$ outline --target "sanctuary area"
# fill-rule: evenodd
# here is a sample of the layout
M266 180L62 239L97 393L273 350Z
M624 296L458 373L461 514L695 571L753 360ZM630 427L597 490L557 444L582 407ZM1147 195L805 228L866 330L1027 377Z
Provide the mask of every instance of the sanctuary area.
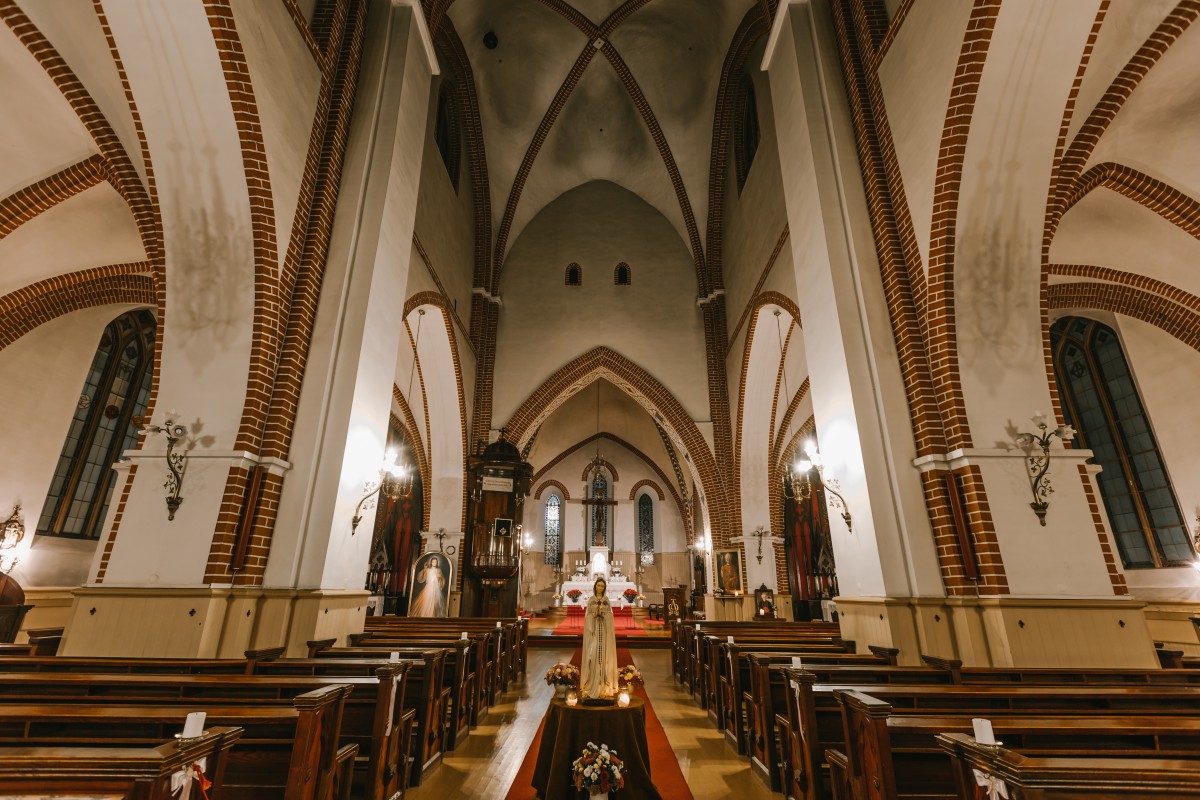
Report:
M1056 800L1200 796L1200 149L1200 0L0 0L0 347L0 797L256 800L500 799Z

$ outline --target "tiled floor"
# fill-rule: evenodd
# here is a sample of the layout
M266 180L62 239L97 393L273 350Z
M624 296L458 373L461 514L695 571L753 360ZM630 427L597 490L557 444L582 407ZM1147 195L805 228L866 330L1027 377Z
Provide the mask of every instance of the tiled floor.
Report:
M570 659L572 649L530 648L527 681L513 686L460 747L445 757L443 764L433 770L425 784L407 793L414 800L450 800L454 798L504 798L524 758L549 703L551 693L540 677L551 664ZM643 674L648 694L696 800L782 798L768 791L751 773L747 762L726 746L723 737L708 720L706 713L693 704L686 690L675 685L670 672L670 652L665 650L632 650L633 657Z

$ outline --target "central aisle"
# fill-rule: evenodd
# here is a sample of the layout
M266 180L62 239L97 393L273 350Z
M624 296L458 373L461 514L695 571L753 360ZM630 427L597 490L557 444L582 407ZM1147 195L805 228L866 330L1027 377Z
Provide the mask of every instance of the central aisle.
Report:
M451 797L503 799L518 772L549 706L552 691L543 681L544 672L555 663L570 660L576 647L551 649L531 648L528 653L528 676L525 683L514 684L456 751L448 754L423 785L409 790L406 796L416 800L446 800ZM675 685L672 679L669 650L634 650L631 656L644 675L646 692L673 749L679 765L696 800L736 797L748 800L777 800L781 796L771 793L752 775L748 763L725 746L723 735L709 721L705 712L693 704L686 690Z

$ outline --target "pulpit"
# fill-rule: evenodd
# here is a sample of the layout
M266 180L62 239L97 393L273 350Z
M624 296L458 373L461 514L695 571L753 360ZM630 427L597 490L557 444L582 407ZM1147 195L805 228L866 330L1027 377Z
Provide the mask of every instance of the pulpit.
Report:
M679 585L678 587L662 587L664 597L663 614L664 625L675 619L681 620L686 617L685 588Z
M517 598L516 576L520 565L521 543L520 521L524 500L529 493L532 477L532 466L524 461L515 445L505 439L503 429L500 438L468 459L469 511L469 534L466 539L464 564L471 578L463 584L462 613L467 616L510 617L515 613Z

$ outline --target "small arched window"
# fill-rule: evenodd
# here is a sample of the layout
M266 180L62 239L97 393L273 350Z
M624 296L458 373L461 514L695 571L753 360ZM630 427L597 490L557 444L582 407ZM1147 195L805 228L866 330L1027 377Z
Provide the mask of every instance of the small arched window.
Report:
M742 79L735 107L734 136L735 167L739 193L743 188L758 148L761 134L754 85L751 77L747 75Z
M1081 446L1091 449L1103 469L1096 478L1125 568L1143 568L1189 564L1196 558L1175 494L1118 336L1113 329L1097 321L1080 317L1063 317L1050 328L1055 374L1067 421L1077 429Z
M614 281L615 285L631 285L631 270L628 264L624 262L619 262L615 269L614 276Z
M642 494L638 501L638 549L640 553L654 553L653 502L649 494Z
M551 565L556 565L560 563L561 544L561 500L556 494L550 494L546 502L544 516L544 563Z
M434 132L435 141L452 184L457 192L460 163L461 145L458 111L455 91L453 85L447 81L443 81L439 89Z
M569 286L578 286L582 285L582 270L579 264L572 262L566 267L565 284Z
M609 519L608 506L603 503L594 503L590 508L589 542L594 545L607 545L609 540L608 533L608 523ZM607 477L598 469L593 473L590 489L592 499L598 501L607 500L609 495L609 486Z
M138 428L132 418L144 415L151 387L156 323L152 314L144 309L122 315L111 322L102 335L80 395L37 527L38 534L83 538L98 538L116 481L116 474L111 468L120 454L136 445Z

